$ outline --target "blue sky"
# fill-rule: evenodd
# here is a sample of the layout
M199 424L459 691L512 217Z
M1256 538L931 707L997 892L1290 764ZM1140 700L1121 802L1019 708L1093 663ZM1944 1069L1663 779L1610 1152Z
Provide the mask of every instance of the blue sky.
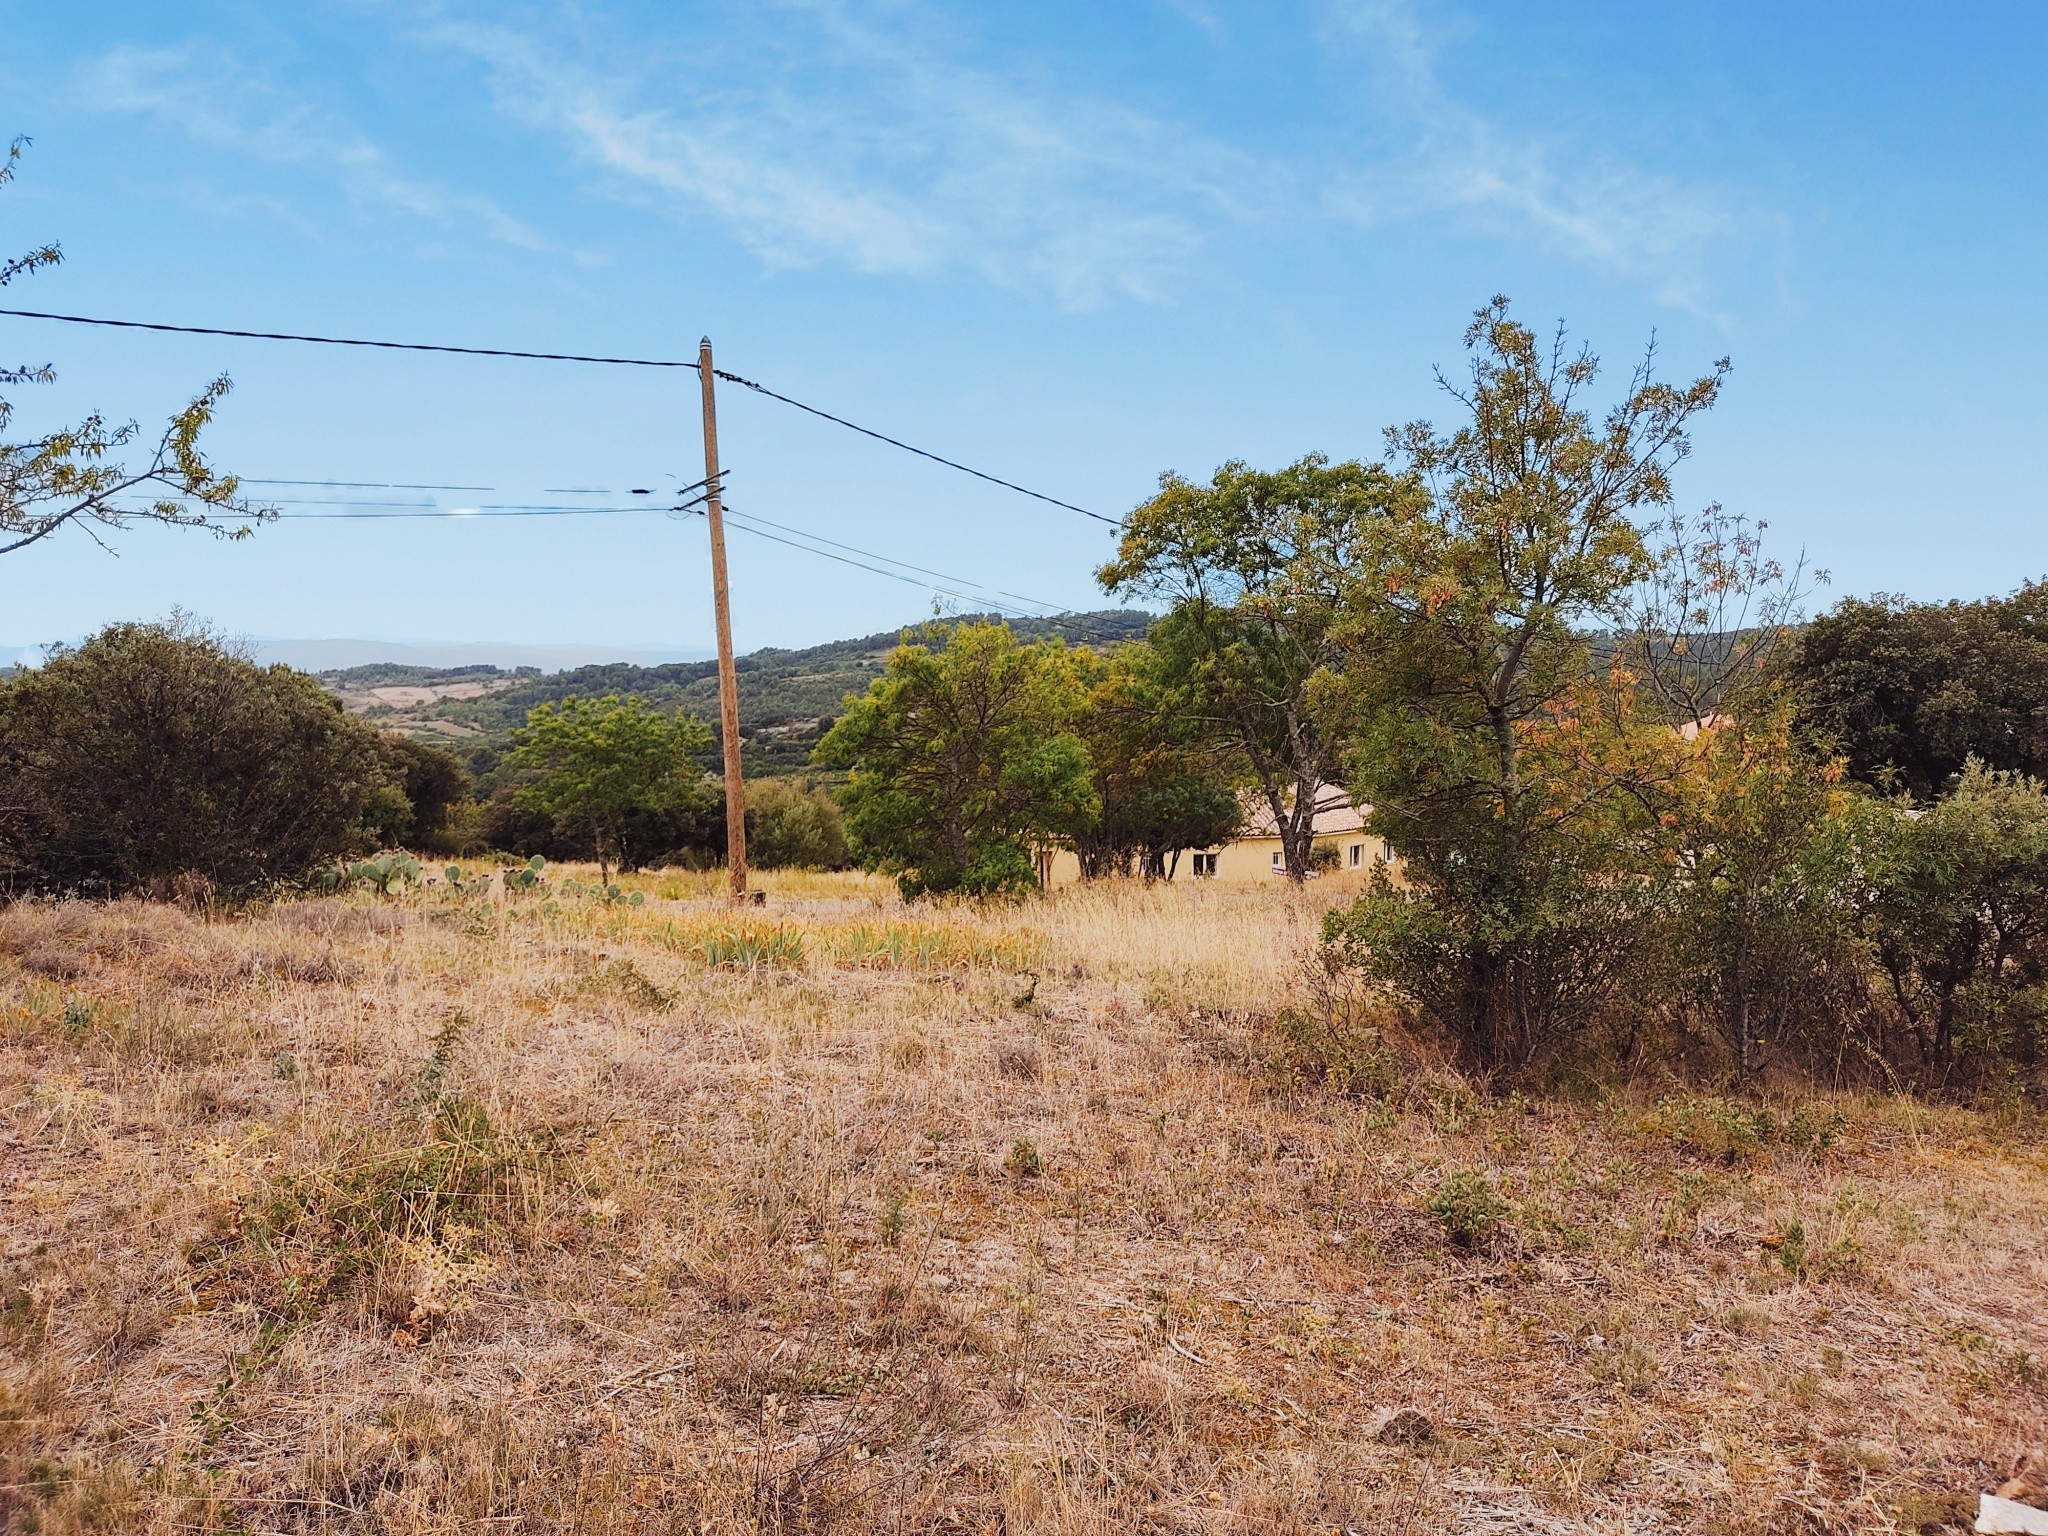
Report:
M1983 595L2048 571L2048 516L2036 461L2048 414L2040 285L2048 243L2048 8L2033 5L1284 3L748 4L0 3L0 131L36 137L19 182L0 196L0 250L61 239L67 264L9 288L6 303L75 313L519 348L683 357L709 332L723 368L1112 516L1145 497L1160 471L1376 453L1382 426L1446 412L1430 370L1457 366L1463 323L1495 291L1535 322L1563 318L1621 373L1652 333L1673 376L1733 357L1733 379L1678 482L1684 505L1720 500L1834 573L1825 594ZM234 545L157 530L52 539L0 568L0 642L26 645L181 606L238 633L704 647L711 629L701 521L630 517L289 523ZM245 476L476 485L437 503L548 504L556 487L665 486L702 473L691 375L365 354L0 321L0 354L59 366L57 387L17 394L22 429L94 408L149 424L221 370L236 381L211 447ZM735 509L1052 604L1091 607L1110 532L729 389L720 410ZM743 647L821 641L929 613L932 593L734 533L736 638Z

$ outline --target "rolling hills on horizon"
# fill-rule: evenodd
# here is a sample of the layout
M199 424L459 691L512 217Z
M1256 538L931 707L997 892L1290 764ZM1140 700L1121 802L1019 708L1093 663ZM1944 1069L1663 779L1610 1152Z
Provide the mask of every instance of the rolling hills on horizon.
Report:
M443 668L384 661L315 673L348 708L387 729L450 747L465 756L479 774L491 769L528 711L539 704L608 693L633 694L659 706L686 709L718 727L717 668L714 659L647 665L609 661L552 672L487 665ZM799 772L808 767L812 748L839 713L847 693L862 691L881 670L888 654L916 624L802 649L764 648L736 658L742 743L749 777ZM1142 610L1122 609L1063 615L1052 619L1010 619L1010 627L1023 639L1063 638L1074 644L1103 645L1141 638L1155 616ZM958 619L992 618L996 615L960 615Z

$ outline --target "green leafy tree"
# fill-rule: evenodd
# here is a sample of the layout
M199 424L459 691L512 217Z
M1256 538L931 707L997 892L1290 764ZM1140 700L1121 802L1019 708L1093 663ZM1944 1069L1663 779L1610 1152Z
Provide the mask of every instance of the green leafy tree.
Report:
M581 835L599 862L601 883L609 884L612 864L630 857L625 838L636 817L691 808L708 802L714 793L694 759L710 742L709 727L693 717L665 715L636 697L608 694L596 699L572 697L533 708L517 737L512 762L536 776L517 792L520 802L550 815L566 835Z
M918 642L899 646L864 695L848 695L846 711L816 749L820 763L853 770L842 798L854 853L868 867L894 873L906 897L954 890L977 896L1018 892L1035 883L1035 850L1071 838L1099 812L1086 747L1068 726L1079 697L1061 645L1022 646L1004 624L927 626Z
M1874 807L1866 858L1868 898L1865 923L1886 982L1923 1069L1940 1082L1974 1058L2004 1059L2027 1072L2038 1071L2048 1012L2048 787L2024 775L1986 768L1971 761L1950 796L1918 814L1899 802Z
M1403 866L1400 887L1384 878L1331 932L1450 1035L1473 1070L1525 1065L1558 1039L1589 1024L1630 979L1664 871L1653 836L1655 814L1677 771L1667 726L1624 671L1596 667L1587 632L1623 624L1628 599L1656 564L1636 519L1662 515L1671 503L1670 468L1688 452L1687 421L1716 400L1726 364L1682 389L1655 380L1648 354L1617 402L1596 422L1581 399L1599 371L1590 352L1570 350L1561 331L1546 344L1495 299L1468 328L1469 383L1444 386L1468 419L1447 435L1423 421L1388 434L1389 451L1416 492L1362 527L1361 575L1347 584L1346 667L1338 687L1361 726L1350 782Z
M1278 829L1288 876L1298 882L1310 873L1315 808L1320 792L1342 778L1344 725L1319 703L1318 687L1343 664L1337 633L1366 570L1361 564L1371 528L1412 497L1415 487L1380 468L1311 455L1278 471L1256 471L1237 461L1224 465L1205 486L1168 473L1158 494L1129 515L1117 557L1097 573L1109 592L1168 600L1172 608L1147 634L1173 695L1170 708L1211 752L1226 757L1268 806Z
M163 888L188 879L230 894L304 877L319 865L376 848L381 828L412 813L383 737L342 708L313 678L282 666L258 667L203 630L179 621L113 626L0 687L0 879L15 889L102 895Z
M1177 691L1161 674L1158 653L1145 642L1130 642L1103 654L1081 648L1067 653L1083 692L1073 726L1088 748L1100 812L1071 839L1084 878L1137 872L1149 878L1169 878L1182 851L1216 846L1237 835L1244 813L1224 765L1180 709Z
M233 539L248 536L255 524L277 514L242 497L235 477L216 473L199 452L198 439L231 386L225 375L213 381L168 423L149 453L137 460L126 453L138 443L138 424L111 426L97 412L80 423L20 444L0 440L0 555L37 543L69 524L119 527L135 520L204 528ZM0 290L18 278L61 263L62 251L52 243L0 261ZM0 387L52 382L56 374L49 365L0 366ZM0 162L0 188L12 181L27 140L16 138ZM0 396L0 436L5 434L13 413L12 403Z
M460 758L448 749L392 733L383 737L383 749L391 773L403 794L405 809L384 830L383 841L388 845L442 853L457 853L461 835L456 822L470 803L471 779Z
M1972 756L1991 768L2048 776L2048 583L2029 583L2008 597L1968 603L1909 603L1896 596L1846 600L1806 626L1786 670L1802 698L1802 727L1826 749L1846 755L1852 777L1874 784L1894 783L1923 803L1939 796Z

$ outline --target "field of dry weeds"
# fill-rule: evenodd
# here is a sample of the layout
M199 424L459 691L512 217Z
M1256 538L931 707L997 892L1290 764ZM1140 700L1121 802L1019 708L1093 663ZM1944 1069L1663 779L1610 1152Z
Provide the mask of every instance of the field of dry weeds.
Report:
M859 877L770 879L770 906L735 923L696 880L642 878L643 905L432 890L205 915L160 905L18 905L0 911L0 1529L27 1532L968 1532L1877 1531L1961 1528L1975 1495L2048 1446L2048 1141L2038 1120L1811 1092L1736 1102L1654 1080L1545 1098L1484 1099L1410 1050L1357 1033L1361 1007L1307 966L1316 906L1264 890L1085 888L1009 909L908 908Z

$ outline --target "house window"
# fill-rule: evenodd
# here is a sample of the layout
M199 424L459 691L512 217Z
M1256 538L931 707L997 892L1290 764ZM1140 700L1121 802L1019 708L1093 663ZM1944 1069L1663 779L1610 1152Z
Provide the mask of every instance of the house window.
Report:
M1217 872L1219 854L1215 852L1197 853L1192 854L1192 876L1197 879L1214 878Z
M1285 870L1284 851L1274 851L1271 856L1271 867L1273 871L1280 872Z
M1360 843L1349 845L1347 853L1348 868L1359 869L1363 867L1363 857L1364 845Z

